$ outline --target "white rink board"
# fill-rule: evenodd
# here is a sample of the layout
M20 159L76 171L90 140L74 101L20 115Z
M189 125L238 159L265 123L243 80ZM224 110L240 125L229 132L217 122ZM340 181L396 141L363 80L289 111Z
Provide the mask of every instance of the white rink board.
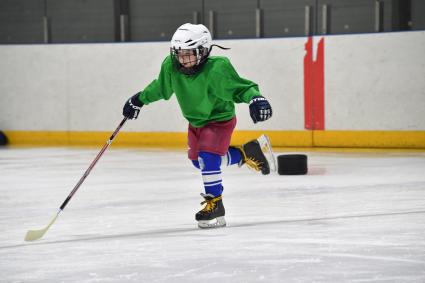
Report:
M331 130L425 130L425 32L406 32L402 33L390 33L375 35L330 36L325 39L325 113L326 129Z
M0 47L0 130L69 131L111 131L121 119L122 106L128 97L140 90L157 77L162 61L168 53L169 42L148 43L17 45L4 45ZM425 61L424 51L425 41L425 32L397 33L336 36L325 37L325 129L334 130L425 130ZM228 40L215 42L233 49L226 51L215 48L212 55L228 55L240 75L258 83L261 91L270 101L274 110L274 118L264 123L252 124L245 104L237 105L238 130L304 130L304 76L303 63L307 38L280 38L276 39ZM160 101L143 108L139 121L127 124L125 131L152 131L185 132L188 124L181 114L174 96L170 101ZM316 42L322 37L315 37Z
M163 60L169 52L169 44L166 42L152 43L51 45L0 46L1 71L1 116L0 129L19 130L109 131L121 118L122 106L127 98L140 90L157 77ZM240 75L258 83L262 92L268 97L275 108L274 119L260 125L253 125L250 119L247 104L240 104L238 108L238 129L303 130L303 99L302 62L304 54L304 39L283 40L278 38L266 40L248 40L216 42L232 48L229 52L214 48L213 55L228 55ZM140 122L127 124L126 131L185 131L188 123L182 116L174 95L170 102L160 101L145 107L142 111ZM22 111L23 103L28 106ZM292 56L282 56L292 52Z
M7 72L2 70L2 96L1 110L3 114L1 127L13 130L45 130L96 131L109 130L114 127L121 118L122 106L127 98L138 91L158 74L163 57L159 47L167 49L166 44L152 43L144 44L99 44L0 46L0 52L2 60L8 68ZM151 120L168 125L168 129L183 130L183 119L178 119L176 114L179 110L175 104L170 103L165 107L161 103L145 111L154 113L161 109L161 113L168 112L167 119L154 116ZM151 123L137 123L141 128L137 130L152 130ZM22 103L31 106L22 113ZM137 124L132 122L126 130Z

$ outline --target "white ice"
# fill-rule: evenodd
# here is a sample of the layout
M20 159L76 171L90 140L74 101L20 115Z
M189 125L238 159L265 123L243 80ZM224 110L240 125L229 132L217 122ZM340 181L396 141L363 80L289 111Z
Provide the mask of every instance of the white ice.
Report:
M228 227L210 230L199 230L193 216L200 208L202 186L200 173L192 167L182 150L167 151L163 150L117 149L112 146L104 155L54 224L42 239L36 242L24 242L25 232L30 229L40 229L46 226L94 158L100 149L52 148L0 148L0 282L276 282L425 282L425 152L362 153L306 152L309 159L309 174L302 176L258 175L245 168L229 167L224 169L223 177L225 189L223 196Z

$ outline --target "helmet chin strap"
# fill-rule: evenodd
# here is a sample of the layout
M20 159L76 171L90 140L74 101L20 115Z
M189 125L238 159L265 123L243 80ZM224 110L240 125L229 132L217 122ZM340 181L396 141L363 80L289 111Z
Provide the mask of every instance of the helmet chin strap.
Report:
M232 48L227 47L224 47L217 44L211 44L210 49L211 50L213 46L217 46L219 48L224 50L228 50Z
M215 46L223 50L229 50L232 48L228 48L215 44L213 44L209 47L207 55L205 57L205 61L208 56L209 58L209 54L211 53L213 47Z
M222 46L216 44L212 44L209 49L209 53L210 53L213 47L214 46L215 46L223 50L230 50L231 48L222 47Z

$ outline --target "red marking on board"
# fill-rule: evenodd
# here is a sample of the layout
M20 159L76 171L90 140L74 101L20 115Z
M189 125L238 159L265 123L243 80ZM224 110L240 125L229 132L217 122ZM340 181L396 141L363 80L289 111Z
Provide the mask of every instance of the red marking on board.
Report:
M305 125L305 129L312 130L313 128L312 104L313 102L312 95L313 97L313 61L312 46L313 44L312 37L309 37L307 42L305 46L306 53L304 59L304 107Z
M305 125L305 129L312 130L324 130L325 126L324 115L324 37L320 40L317 47L316 60L313 60L313 38L309 37L307 42L305 45L306 54L304 58L304 105Z

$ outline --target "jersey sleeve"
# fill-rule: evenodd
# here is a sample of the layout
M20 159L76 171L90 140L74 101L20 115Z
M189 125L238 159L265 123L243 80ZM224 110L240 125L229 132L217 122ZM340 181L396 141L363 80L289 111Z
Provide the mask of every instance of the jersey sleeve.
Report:
M171 74L170 70L171 64L171 60L169 56L162 62L160 73L157 79L153 80L148 86L146 86L144 90L139 93L139 100L145 104L148 104L162 99L169 100L173 93L173 90L171 80Z
M224 58L214 69L212 73L212 80L211 80L213 88L218 90L213 92L221 99L227 101L231 101L237 103L249 103L253 97L260 96L259 88L257 84L247 79L240 77L228 59Z

